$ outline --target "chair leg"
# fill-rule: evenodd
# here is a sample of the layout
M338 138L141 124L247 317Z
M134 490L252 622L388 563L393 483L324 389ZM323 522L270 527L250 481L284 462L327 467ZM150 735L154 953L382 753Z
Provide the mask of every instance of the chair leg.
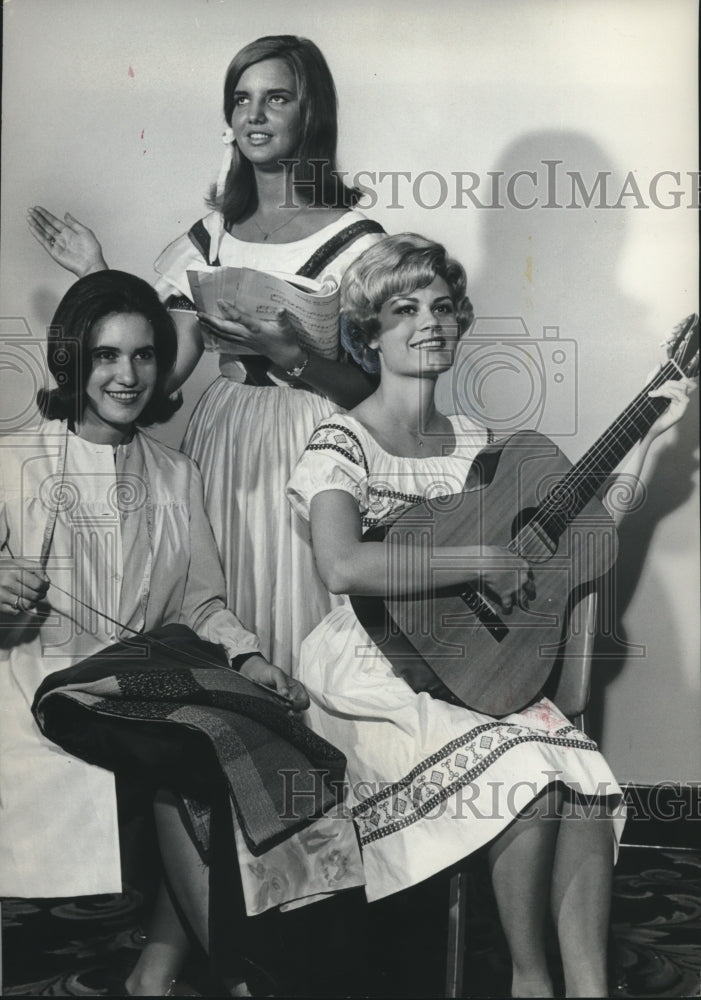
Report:
M463 871L458 871L451 876L449 887L449 899L446 974L445 996L449 998L463 997L464 956L467 892L467 873Z

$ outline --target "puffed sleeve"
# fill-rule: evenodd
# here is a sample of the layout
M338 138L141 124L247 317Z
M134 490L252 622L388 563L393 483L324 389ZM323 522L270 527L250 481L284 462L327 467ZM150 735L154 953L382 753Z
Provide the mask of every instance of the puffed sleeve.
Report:
M200 270L208 264L208 250L219 213L213 212L193 225L188 232L179 237L166 247L154 263L154 268L159 276L154 285L161 300L166 303L170 296L192 298L187 273L188 269Z
M311 500L317 493L332 490L342 490L353 496L363 514L367 509L368 466L362 443L356 433L340 418L336 419L332 416L320 424L315 430L286 487L286 495L294 511L308 522Z
M190 520L190 561L181 612L181 620L195 630L200 637L211 642L222 645L230 659L241 654L261 651L257 636L245 629L234 613L225 606L225 585L224 576L209 522L204 511L202 482L199 472L193 464L191 469L189 500Z

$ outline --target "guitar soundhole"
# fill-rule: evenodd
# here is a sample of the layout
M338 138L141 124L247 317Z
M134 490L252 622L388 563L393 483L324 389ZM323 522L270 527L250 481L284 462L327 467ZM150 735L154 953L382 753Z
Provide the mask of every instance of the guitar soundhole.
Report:
M538 507L524 508L514 520L511 527L512 546L521 557L527 559L530 564L538 564L547 562L558 550L558 540L552 533L547 530L547 524L538 517Z

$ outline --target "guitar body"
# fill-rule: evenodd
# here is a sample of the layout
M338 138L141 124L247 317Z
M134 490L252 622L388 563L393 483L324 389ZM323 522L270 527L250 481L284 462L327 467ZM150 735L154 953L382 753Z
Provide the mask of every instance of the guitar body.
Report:
M597 498L590 499L572 520L562 518L562 529L557 538L531 524L534 513L572 465L553 442L536 432L521 432L508 439L501 447L485 449L478 457L464 493L422 502L404 513L385 531L385 544L390 545L389 568L427 562L436 547L462 545L509 546L528 561L532 571L531 595L506 614L488 591L470 587L442 588L440 568L434 568L432 592L401 599L353 599L354 609L364 627L398 673L415 686L435 692L442 685L461 703L493 716L503 716L528 704L541 691L568 634L569 610L586 588L613 565L618 550L614 521ZM415 682L422 674L426 679L432 673L439 683ZM560 509L567 507L567 498L559 498ZM378 613L377 602L384 605L384 613Z
M417 566L416 579L432 580L428 592L399 599L350 597L357 617L398 674L414 688L498 717L525 707L541 691L571 632L570 613L582 596L613 565L617 552L616 525L595 494L635 443L640 441L670 402L649 394L667 381L697 377L699 369L699 317L692 313L676 326L666 344L670 361L660 368L635 399L573 466L552 441L536 432L517 433L499 447L484 449L473 464L464 493L424 501L406 511L390 527L364 535L366 539L382 537L389 548L390 595L392 572L405 581ZM522 556L530 566L518 605L506 614L488 590L478 583L448 588L441 584L441 569L431 555L436 548L461 545L496 546Z

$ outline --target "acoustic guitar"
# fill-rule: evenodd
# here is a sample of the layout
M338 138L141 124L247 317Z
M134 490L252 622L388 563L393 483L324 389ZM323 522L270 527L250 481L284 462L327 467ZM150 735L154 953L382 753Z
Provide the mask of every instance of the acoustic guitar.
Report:
M479 585L441 586L440 569L433 570L431 591L400 598L351 597L353 609L370 637L391 662L394 670L418 690L426 690L493 716L503 716L524 707L540 693L570 633L570 611L594 582L611 568L618 554L615 523L596 495L609 476L670 403L666 399L649 397L648 392L669 381L699 374L699 316L691 315L676 327L668 346L669 360L574 466L546 436L530 431L516 433L498 446L490 446L477 455L463 493L431 499L409 508L390 525L364 535L365 540L382 539L389 548L389 568L428 562L435 547L472 544L503 547L527 560L530 570L523 578L518 604L507 614L489 591Z

